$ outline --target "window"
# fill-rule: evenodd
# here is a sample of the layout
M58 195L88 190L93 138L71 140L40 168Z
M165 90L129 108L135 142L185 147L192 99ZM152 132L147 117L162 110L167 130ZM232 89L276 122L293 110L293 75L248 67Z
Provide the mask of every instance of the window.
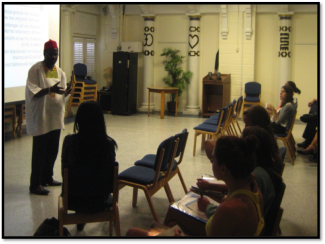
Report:
M73 39L74 45L74 64L79 63L84 63L87 67L87 76L95 77L95 39L79 38L75 38Z

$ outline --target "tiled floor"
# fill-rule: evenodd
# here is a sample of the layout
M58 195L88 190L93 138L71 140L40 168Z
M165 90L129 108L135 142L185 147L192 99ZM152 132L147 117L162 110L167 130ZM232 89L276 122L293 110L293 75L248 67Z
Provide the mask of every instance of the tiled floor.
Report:
M189 135L185 154L180 169L188 188L195 183L197 178L205 173L211 173L211 163L207 159L204 152L199 149L200 138L198 138L198 144L195 157L193 157L193 127L204 121L204 118L192 117L180 117L166 116L161 120L158 113L149 117L145 114L140 114L129 116L116 116L109 114L105 114L107 133L118 142L117 159L120 165L120 172L133 165L136 160L149 153L155 153L160 142L170 136L180 132L185 128L189 130ZM57 217L58 197L61 191L61 187L46 187L52 192L47 196L30 195L28 190L31 164L32 136L24 134L21 138L11 139L6 138L3 146L4 152L3 172L4 180L3 202L4 206L3 218L4 222L3 231L3 237L21 236L25 237L33 235L35 231L45 218ZM284 212L280 226L282 231L282 236L289 237L314 237L318 235L318 185L318 164L309 162L307 156L297 154L295 165L291 165L286 155L283 178L287 186L282 204ZM153 220L145 196L140 190L137 207L132 207L132 190L128 186L120 190L119 199L119 204L121 228L121 234L125 235L128 228L135 226L148 229ZM67 226L72 236L108 236L108 223L95 223L86 225L83 231L78 232L75 225ZM161 221L163 221L169 204L164 190L162 188L153 198L153 203ZM179 199L185 194L177 177L174 177L170 183L175 200ZM301 142L305 124L297 121L294 127L293 132L296 142ZM63 180L60 174L61 160L61 148L55 166L55 180ZM61 146L65 135L73 132L73 123L69 122L61 135ZM244 123L240 122L242 128Z

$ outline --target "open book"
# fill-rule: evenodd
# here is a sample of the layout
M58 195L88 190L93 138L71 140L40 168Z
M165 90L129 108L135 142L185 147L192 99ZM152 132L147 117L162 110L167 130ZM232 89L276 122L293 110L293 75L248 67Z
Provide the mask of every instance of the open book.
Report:
M204 195L213 196L222 198L223 197L225 193L224 192L210 191L209 190L205 191L200 190L195 184L191 186L190 190L196 193ZM206 174L205 174L200 178L209 181L212 183L225 184L224 181L216 179L214 176Z
M180 200L172 204L171 207L180 211L186 214L203 222L206 223L208 219L204 211L199 210L197 206L197 200L200 195L193 192L190 192L186 195ZM206 197L207 197L210 202L216 205L220 205L219 203L209 197L205 196Z

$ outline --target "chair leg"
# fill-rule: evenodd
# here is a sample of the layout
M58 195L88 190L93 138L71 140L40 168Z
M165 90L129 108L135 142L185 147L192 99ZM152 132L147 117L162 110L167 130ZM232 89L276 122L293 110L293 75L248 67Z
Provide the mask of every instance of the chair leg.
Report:
M188 190L186 186L180 171L178 168L176 169L180 180L184 190L185 194L187 194Z
M148 203L149 206L154 219L156 222L160 223L158 217L158 216L155 210L152 202L151 197L148 192L149 191L144 190Z
M232 129L234 133L234 135L238 137L238 135L234 122L232 122L231 125Z
M137 204L138 190L138 188L134 187L133 188L133 196L132 205L134 208Z
M242 133L241 129L237 120L236 119L236 123L238 127L240 134L242 134Z
M289 157L289 159L292 165L294 165L294 161L292 155L292 151L291 153L290 147L287 141L284 141L285 146L287 150L287 153Z
M174 199L170 188L168 183L167 181L164 187L166 194L168 198L170 204L171 204L176 201Z
M195 156L196 150L196 144L197 136L199 135L195 130L194 139L193 153L193 156Z
M120 236L121 235L120 232L120 225L119 212L118 205L116 205L115 216L115 224L116 232L116 236Z
M201 150L205 150L204 149L205 146L204 146L206 138L206 134L202 134L201 146Z

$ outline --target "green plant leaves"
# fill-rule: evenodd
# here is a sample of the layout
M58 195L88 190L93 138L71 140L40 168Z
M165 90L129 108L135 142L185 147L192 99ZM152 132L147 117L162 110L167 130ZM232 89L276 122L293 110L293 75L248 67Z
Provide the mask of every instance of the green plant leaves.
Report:
M165 61L164 59L163 63L165 66L165 71L169 72L168 73L168 76L163 78L163 82L167 85L171 87L177 87L178 89L178 96L180 96L185 88L185 85L190 83L190 80L193 74L191 71L186 71L184 72L181 67L178 66L182 64L182 60L186 57L179 55L180 50L169 48L164 48L162 53L161 56L165 56ZM174 102L175 96L175 94L172 94L172 99Z

